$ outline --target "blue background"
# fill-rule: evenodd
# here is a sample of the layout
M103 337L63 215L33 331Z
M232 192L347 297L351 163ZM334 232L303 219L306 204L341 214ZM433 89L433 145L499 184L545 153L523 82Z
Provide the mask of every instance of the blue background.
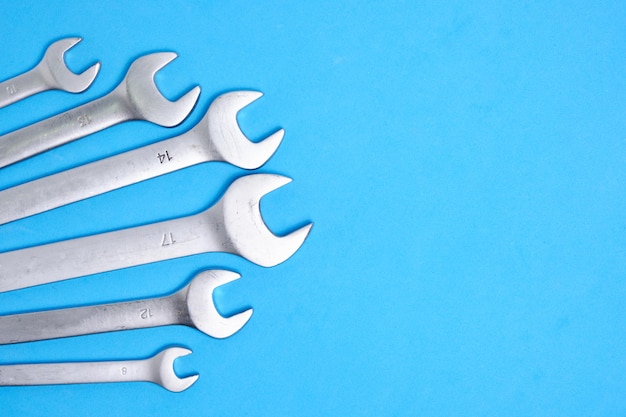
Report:
M90 89L79 95L51 91L0 110L0 131L6 132L99 97L117 85L134 59L149 52L176 51L180 56L156 75L158 87L172 100L198 83L203 89L198 106L184 123L172 130L141 122L126 123L1 170L0 189L176 135L194 126L218 94L239 89L261 90L266 95L238 115L244 133L257 141L281 126L287 131L283 145L261 171L287 175L295 181L263 199L263 215L274 232L285 233L312 220L316 224L302 249L284 264L266 270L233 255L205 254L0 294L0 314L165 295L183 286L201 269L224 268L239 271L243 278L217 291L216 302L224 315L252 306L256 310L248 325L230 339L217 340L180 326L0 346L0 363L146 358L168 345L188 346L195 353L176 362L178 374L201 373L198 383L177 395L149 383L0 388L0 415L293 416L348 415L371 416L610 416L626 414L626 37L625 2L430 2L395 1L368 5L356 0L303 2L273 0L264 2L95 2L2 2L0 80L33 67L51 41L74 35L85 39L65 55L69 66L78 71L100 60L103 69ZM243 170L212 162L0 227L0 251L189 215L209 207Z

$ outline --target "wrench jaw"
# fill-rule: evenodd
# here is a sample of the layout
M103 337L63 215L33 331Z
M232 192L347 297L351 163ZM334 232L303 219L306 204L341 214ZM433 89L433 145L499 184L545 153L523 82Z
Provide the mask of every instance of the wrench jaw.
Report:
M172 392L180 392L187 389L196 382L199 377L198 374L179 379L174 370L174 362L177 358L189 355L193 352L187 348L173 347L164 350L153 358L157 366L155 378L154 382L160 385L164 388Z
M215 306L213 298L213 293L214 289L240 278L239 274L231 271L221 270L211 270L201 272L191 283L188 288L186 299L188 312L193 325L199 330L212 337L220 339L227 338L239 331L249 320L253 313L253 309L249 309L229 317L224 317L220 315Z
M273 267L287 260L301 247L314 224L310 223L284 236L277 236L269 230L262 217L260 210L260 201L263 196L291 182L291 178L273 174L254 174L237 179L229 188L223 197L215 206L220 208L223 219L224 229L225 251L241 256L260 266Z
M265 164L276 151L284 136L284 130L280 129L261 141L256 143L249 140L242 132L237 121L237 115L239 111L260 98L264 94L254 91L236 91L221 95L214 100L201 123L208 129L209 141L212 146L212 151L219 160L224 161L244 169L256 169Z
M70 49L83 39L74 37L60 40L50 45L39 65L39 68L44 79L51 88L66 91L72 93L79 93L85 90L91 85L99 71L101 64L98 62L80 74L77 74L71 71L64 62L64 55L66 51Z
M172 52L162 52L148 55L139 58L132 63L125 78L119 86L115 89L115 93L124 97L127 104L135 119L145 120L166 127L172 127L181 123L188 115L194 107L200 94L200 87L196 86L179 99L175 101L171 101L165 98L155 84L154 75L178 56Z

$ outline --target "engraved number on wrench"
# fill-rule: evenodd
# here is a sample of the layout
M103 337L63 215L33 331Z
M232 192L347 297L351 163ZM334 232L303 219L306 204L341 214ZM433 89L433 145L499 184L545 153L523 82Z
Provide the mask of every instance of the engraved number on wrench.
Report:
M158 158L160 163L162 164L173 159L173 157L168 154L170 153L166 150L164 154L160 153L158 153L157 158Z
M162 246L168 246L172 245L176 243L176 241L173 237L173 235L170 231L169 233L164 233L162 238L161 245Z
M85 114L78 117L77 120L80 126L81 127L85 127L89 125L91 123L92 119L86 114Z

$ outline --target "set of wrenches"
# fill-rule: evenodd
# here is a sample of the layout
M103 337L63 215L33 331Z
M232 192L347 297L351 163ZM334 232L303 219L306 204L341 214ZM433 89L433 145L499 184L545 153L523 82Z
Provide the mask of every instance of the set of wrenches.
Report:
M260 212L260 200L267 194L290 182L290 178L273 174L249 174L233 181L216 204L199 214L121 230L0 253L0 292L4 292L207 252L221 252L235 254L263 267L271 267L286 261L300 248L309 234L312 223L283 236L277 236L266 225ZM198 124L183 134L114 156L0 191L0 224L5 224L201 163L219 161L247 170L258 169L275 153L284 136L282 128L257 143L250 141L241 131L237 121L238 112L263 95L254 91L234 91L216 97ZM168 296L100 305L0 316L0 345L124 330L171 325L189 326L214 338L227 338L240 330L251 319L252 308L226 318L220 314L213 303L213 290L241 277L231 270L213 269L200 272L183 288ZM23 128L0 136L0 168L10 165L126 121L143 120L165 127L178 126L191 113L199 97L200 87L195 87L173 102L161 94L154 81L155 73L177 57L172 51L143 55L132 63L121 83L102 97ZM0 365L0 386L145 381L155 383L173 392L183 391L196 382L198 375L179 378L173 368L174 359L192 353L188 348L170 347L148 359L119 361L21 364ZM23 74L0 83L0 108L41 92L55 89L75 93L85 91L96 78L101 64L96 64L77 75L65 66L64 53L79 42L81 38L66 38L51 44L39 64Z

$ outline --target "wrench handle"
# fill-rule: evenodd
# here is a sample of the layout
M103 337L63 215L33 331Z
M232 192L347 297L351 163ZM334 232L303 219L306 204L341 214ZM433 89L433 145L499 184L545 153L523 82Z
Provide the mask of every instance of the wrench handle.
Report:
M25 127L7 134L0 136L0 168L7 166L94 133L124 121L132 119L132 115L118 93L115 92L60 114Z
M4 190L0 192L0 224L26 217L69 204L184 168L214 159L201 140L188 132L180 136L158 142L114 156Z
M155 262L208 252L228 252L233 250L221 236L218 222L211 218L213 207L206 211L192 216L111 232L37 246L9 252L0 253L0 292L38 285Z
M183 300L178 299L175 294L168 297L83 307L37 312L4 316L0 316L0 344L8 344L44 340L81 335L161 326L182 323L188 316Z
M153 377L144 360L131 360L129 361L88 362L54 363L10 365L0 366L0 386L22 386L68 384L96 383L109 382L126 382L143 381L152 382Z
M0 108L2 108L28 97L48 89L45 81L37 67L8 80L0 82Z

